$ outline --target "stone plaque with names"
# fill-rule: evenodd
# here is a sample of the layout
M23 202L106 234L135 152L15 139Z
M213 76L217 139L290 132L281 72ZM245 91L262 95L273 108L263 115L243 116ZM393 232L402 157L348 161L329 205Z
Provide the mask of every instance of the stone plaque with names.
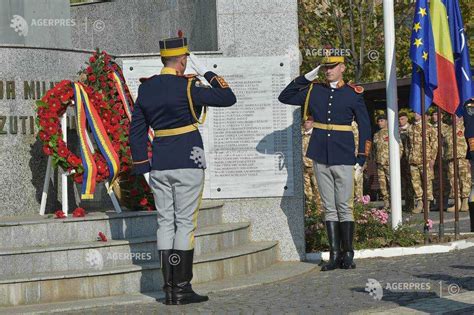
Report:
M237 104L228 108L209 108L208 117L204 125L200 127L204 142L207 166L204 198L234 198L259 197L292 196L294 192L293 173L292 129L295 107L283 105L278 100L278 95L290 80L290 67L288 57L273 56L275 57L199 57L208 67L226 80L237 96ZM152 59L123 59L123 71L132 94L136 99L139 83L139 78L152 76L159 73L163 66L159 58Z

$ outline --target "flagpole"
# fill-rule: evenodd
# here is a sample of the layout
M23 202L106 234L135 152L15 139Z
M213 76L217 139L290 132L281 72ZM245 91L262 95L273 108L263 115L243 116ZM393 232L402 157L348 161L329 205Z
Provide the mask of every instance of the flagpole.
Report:
M456 115L454 112L452 115L452 126L453 148L453 164L454 170L453 174L454 182L453 187L454 193L455 219L454 225L455 231L455 239L458 239L459 233L459 189L458 181L459 179L459 172L457 154L457 128Z
M394 9L393 0L383 0L384 18L385 57L386 94L387 104L387 113L389 136L390 185L391 206L392 228L394 229L402 224L401 180L400 177L400 159L399 144L400 140L398 122L398 107L396 67L395 50L395 36Z
M423 174L423 184L422 182L423 190L423 203L424 223L425 221L424 228L424 241L426 245L429 240L428 215L429 207L428 203L427 188L428 179L427 168L426 142L426 127L425 104L424 79L425 76L421 75L421 104L422 126L422 160L423 166L422 164Z
M443 181L444 183L443 170L443 164L444 162L442 158L442 117L441 110L439 106L437 106L438 126L437 125L438 141L438 153L437 157L438 167L438 173L439 193L437 202L438 206L440 219L439 228L439 240L442 241L444 237L444 199L443 201L444 195L444 188Z

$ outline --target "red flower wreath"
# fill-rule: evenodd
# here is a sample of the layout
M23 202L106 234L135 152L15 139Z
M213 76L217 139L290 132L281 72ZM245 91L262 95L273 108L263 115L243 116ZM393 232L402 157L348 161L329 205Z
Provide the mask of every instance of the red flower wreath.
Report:
M128 140L128 134L129 122L120 99L111 75L114 70L122 74L117 65L111 63L110 57L104 52L95 54L89 59L89 66L84 70L80 72L84 81L85 90L91 103L98 112L107 133L120 159L120 170L125 171L130 168L131 156ZM72 101L74 97L72 82L64 80L46 93L42 100L37 102L37 123L39 130L38 137L43 143L43 150L46 155L52 156L53 165L58 166L69 172L73 171L74 182L82 183L84 169L81 158L69 150L66 144L62 139L62 135L60 118L66 111L68 107L73 105ZM107 179L109 175L109 170L105 159L97 149L93 156L97 167L97 182L101 182ZM127 88L127 98L130 96Z

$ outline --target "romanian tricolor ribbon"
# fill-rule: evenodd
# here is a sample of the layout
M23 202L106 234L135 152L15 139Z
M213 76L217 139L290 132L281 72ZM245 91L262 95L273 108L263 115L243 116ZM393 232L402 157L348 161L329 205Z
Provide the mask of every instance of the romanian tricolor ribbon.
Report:
M124 82L118 72L114 70L113 75L114 82L116 87L119 94L119 96L123 104L124 110L130 122L131 122L132 118L132 101L126 97ZM153 142L154 134L153 129L149 127L148 134L148 135L150 142Z
M109 179L112 187L120 169L120 161L118 155L115 151L99 116L96 110L90 102L87 94L81 83L73 83L74 95L76 106L77 125L80 143L81 156L84 167L84 172L81 199L92 199L95 187L97 172L97 167L94 160L92 150L88 143L87 124L88 123L98 147L105 159L109 169Z

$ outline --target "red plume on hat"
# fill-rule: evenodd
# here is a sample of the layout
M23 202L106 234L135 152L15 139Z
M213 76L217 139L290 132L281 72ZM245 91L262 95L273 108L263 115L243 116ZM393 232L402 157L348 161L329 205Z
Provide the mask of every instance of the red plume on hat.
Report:
M182 30L178 30L178 37L180 38L184 37L182 36L184 35Z

